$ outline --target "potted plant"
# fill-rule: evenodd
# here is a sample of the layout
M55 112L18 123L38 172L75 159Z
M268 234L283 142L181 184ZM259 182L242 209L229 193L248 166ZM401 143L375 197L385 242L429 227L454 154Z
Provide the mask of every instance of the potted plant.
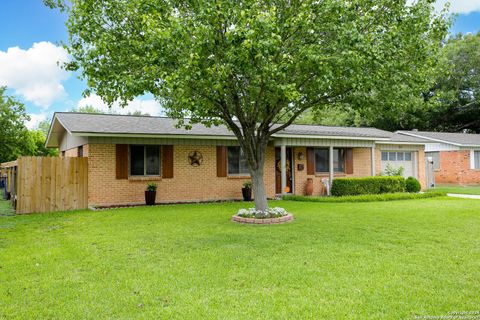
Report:
M243 184L242 193L244 201L251 201L252 199L252 183L251 181L247 181Z
M154 183L149 183L147 186L145 193L145 199L146 205L153 205L155 204L156 196L157 185Z

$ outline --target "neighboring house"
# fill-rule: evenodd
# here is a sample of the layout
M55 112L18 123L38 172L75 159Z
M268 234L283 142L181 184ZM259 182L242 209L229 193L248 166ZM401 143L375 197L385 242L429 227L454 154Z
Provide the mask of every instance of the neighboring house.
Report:
M432 157L435 176L435 182L438 184L456 184L467 185L480 183L480 134L453 133L437 132L407 131L398 131L397 133L402 135L424 139L428 141L425 146L425 152L427 157Z
M169 118L156 117L70 113L55 113L46 143L46 147L59 147L63 157L88 157L88 204L101 206L144 203L143 192L147 183L153 181L158 184L157 202L183 202L240 199L242 183L250 179L247 165L234 135L224 125L210 128L196 124L189 130L175 127L177 121ZM372 128L333 127L310 125L293 125L273 136L267 151L264 176L267 196L271 198L284 193L304 194L308 177L313 179L315 195L325 194L322 180L338 177L362 177L380 174L387 164L405 167L405 176L416 176L425 187L424 139L397 134Z

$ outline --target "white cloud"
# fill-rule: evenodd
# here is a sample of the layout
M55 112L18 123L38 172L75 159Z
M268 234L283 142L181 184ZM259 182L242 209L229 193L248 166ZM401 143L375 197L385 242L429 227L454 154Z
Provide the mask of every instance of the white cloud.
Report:
M39 123L47 119L47 115L44 113L41 113L37 114L29 114L30 118L30 120L25 123L27 124L25 124L28 129L33 129L37 127Z
M450 4L450 12L455 13L463 14L467 14L473 12L480 11L480 0L437 0L435 4L436 9L440 11L444 8L445 5L448 1Z
M120 107L118 103L114 103L111 109L108 106L97 94L92 94L89 96L78 101L77 107L91 106L97 109L99 109L105 112L113 112L122 114L126 114L130 112L140 111L143 113L147 113L152 116L161 115L163 114L163 110L159 103L153 99L146 99L136 98L132 101L124 108Z
M34 43L31 48L24 50L18 47L12 47L4 51L0 51L0 86L6 86L12 89L26 100L34 103L34 104L43 108L48 108L55 101L63 98L67 95L61 82L69 77L69 73L61 68L58 63L67 62L69 59L66 50L49 42Z

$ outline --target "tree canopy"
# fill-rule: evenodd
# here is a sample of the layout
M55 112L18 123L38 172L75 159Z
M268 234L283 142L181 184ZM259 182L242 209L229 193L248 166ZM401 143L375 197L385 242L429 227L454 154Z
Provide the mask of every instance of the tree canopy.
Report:
M138 95L150 93L161 102L169 115L179 119L187 127L192 123L199 122L207 125L226 124L236 136L249 164L257 210L267 208L263 180L263 171L266 147L271 135L287 127L307 110L336 105L340 102L348 102L352 109L372 109L371 101L381 98L401 106L400 93L415 95L425 88L428 69L435 64L436 51L448 28L444 14L434 14L433 0L419 0L410 5L404 0L253 1L179 1L133 0L125 1L91 0L75 1L69 6L58 0L48 0L46 4L60 7L68 12L69 51L74 60L66 66L71 70L79 69L89 85L86 93L95 92L110 104L120 101L124 105ZM187 122L183 121L184 116L191 119Z
M471 34L465 35L460 34L449 39L441 52L442 66L436 78L435 85L425 95L427 104L431 106L425 116L427 125L424 128L437 131L466 131L480 133L480 32L475 35Z
M10 96L6 95L6 87L0 87L0 162L12 161L23 155L33 155L35 151L35 146L34 141L24 123L30 119L26 112L25 107L22 103Z

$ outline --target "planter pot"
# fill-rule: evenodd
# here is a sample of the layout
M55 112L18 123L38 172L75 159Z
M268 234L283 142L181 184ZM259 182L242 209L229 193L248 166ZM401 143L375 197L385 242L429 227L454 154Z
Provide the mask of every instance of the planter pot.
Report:
M155 204L156 196L156 191L145 191L145 199L146 205L153 205Z
M252 189L250 188L242 188L242 193L244 201L251 201L252 199Z
M313 180L312 178L308 178L307 181L306 186L305 193L307 196L311 196L313 193Z

